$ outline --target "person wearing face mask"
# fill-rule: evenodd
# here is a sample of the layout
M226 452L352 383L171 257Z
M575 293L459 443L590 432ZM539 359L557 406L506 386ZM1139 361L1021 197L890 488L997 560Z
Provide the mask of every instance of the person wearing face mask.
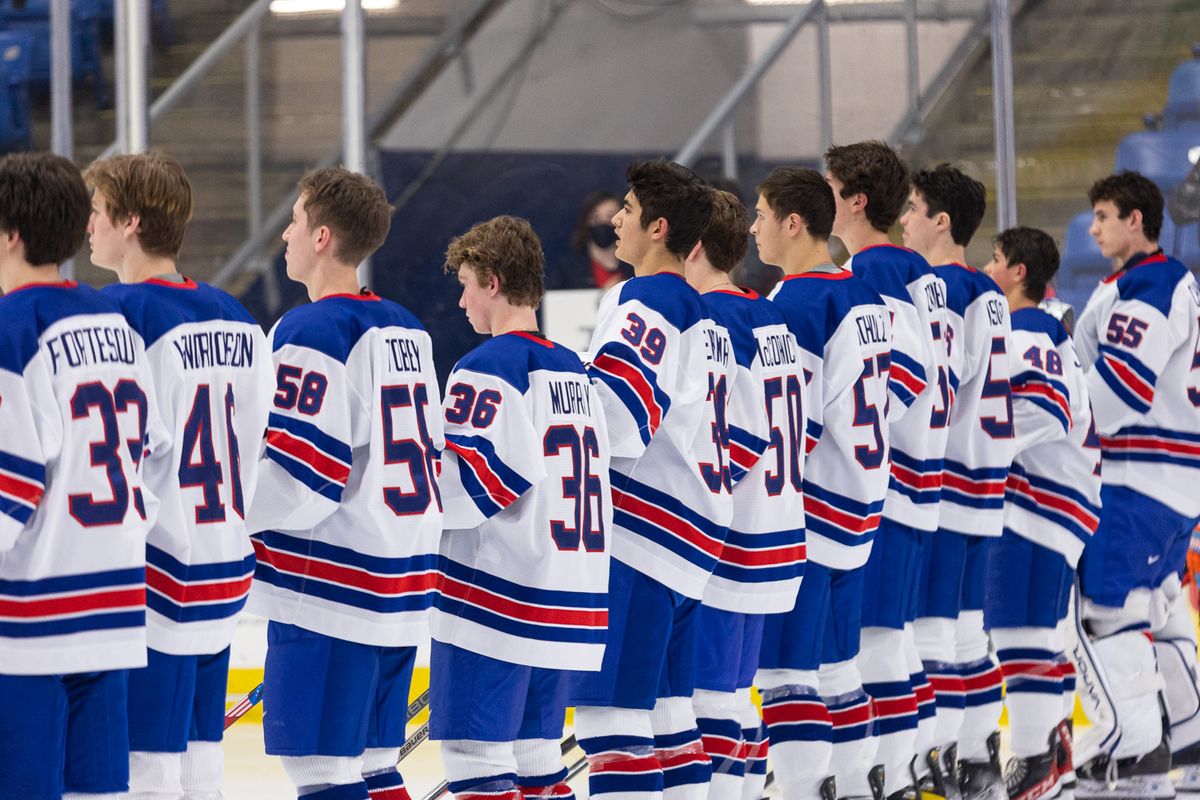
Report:
M564 265L558 271L553 288L567 289L596 287L605 290L620 282L633 276L633 269L617 258L616 249L617 237L611 221L620 208L620 201L616 196L606 191L595 191L585 196L570 242L572 251L587 256L587 264L580 261Z

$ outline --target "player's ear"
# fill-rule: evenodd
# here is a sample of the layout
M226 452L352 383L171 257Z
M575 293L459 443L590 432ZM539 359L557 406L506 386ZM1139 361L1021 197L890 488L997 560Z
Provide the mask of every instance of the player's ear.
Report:
M789 214L786 220L786 230L789 235L794 236L806 228L806 224L803 218L797 213L794 212Z
M332 231L328 226L322 225L318 227L313 245L315 250L318 254L323 252L332 247Z
M663 217L659 217L651 223L648 230L651 240L656 241L661 241L665 242L669 226L667 219Z
M136 237L140 224L140 214L132 213L122 221L122 229L123 235L127 238L131 238Z
M702 250L702 242L698 240L689 253L685 260L688 263L696 263L700 257Z
M493 272L488 275L487 287L488 297L495 297L501 293L501 283L497 274Z
M938 213L934 219L935 225L939 231L948 231L951 226L951 220L948 214L944 211Z
M1141 209L1132 209L1128 216L1128 225L1131 230L1144 230L1143 223L1143 215Z

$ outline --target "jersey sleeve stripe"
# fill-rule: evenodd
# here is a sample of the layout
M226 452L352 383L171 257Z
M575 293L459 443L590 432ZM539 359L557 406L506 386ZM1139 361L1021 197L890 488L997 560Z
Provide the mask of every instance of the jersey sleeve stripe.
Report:
M330 458L348 465L352 460L352 447L339 439L330 435L314 424L298 419L271 412L268 418L268 430L278 430L286 432L297 438L304 440Z
M795 565L806 562L806 549L804 529L793 531L787 531L774 534L747 534L729 530L721 555L721 562L746 569L757 568L772 568Z
M658 389L656 380L629 349L622 345L612 346L606 345L592 362L594 375L617 393L643 429L643 439L648 443L659 427L669 407L669 399Z
M479 571L459 564L448 559L442 559L442 574L439 580L438 608L444 608L446 600L473 607L486 613L488 617L499 617L524 624L565 628L588 629L602 634L598 641L602 641L608 625L608 613L603 595L575 592L537 590L530 587L519 587L495 576L489 575L483 585L478 579Z
M910 405L924 390L927 384L922 366L902 352L893 350L891 356L891 364L889 376L889 383L893 391L906 405Z
M529 489L531 484L501 461L490 441L482 437L446 434L446 447L458 456L462 465L466 467L486 492L489 499L500 509L507 508Z
M1106 345L1102 345L1096 364L1097 372L1118 398L1133 410L1143 413L1149 410L1154 398L1155 384L1155 375L1143 365L1134 356Z
M707 520L676 498L616 472L612 472L612 491L614 503L614 522L634 534L642 537L709 571L714 567L723 547L726 529Z
M806 430L805 432L806 440L805 444L806 454L811 453L817 444L823 432L823 426L809 417L806 423Z
M91 630L137 627L144 625L146 600L144 570L140 567L30 581L0 581L0 636L24 638L60 635Z
M1086 540L1098 527L1100 509L1086 500L1081 494L1063 485L1040 476L1028 474L1018 465L1014 465L1007 482L1008 500L1019 504L1035 514L1049 517L1069 528L1077 536ZM1064 516L1070 519L1069 525L1064 521Z
M884 503L883 499L870 503L864 503L829 490L805 478L804 485L804 503L807 531L820 535L840 544L848 546L860 545L871 541L880 523L882 510Z

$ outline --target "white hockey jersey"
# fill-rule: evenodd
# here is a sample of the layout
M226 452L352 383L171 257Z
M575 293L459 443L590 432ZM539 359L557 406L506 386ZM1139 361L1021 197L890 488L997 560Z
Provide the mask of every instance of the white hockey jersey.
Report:
M143 283L107 286L102 292L118 303L145 347L155 402L154 412L170 433L172 447L146 464L144 481L161 503L147 542L147 644L157 651L180 655L218 653L231 643L238 613L244 607L254 569L254 558L244 524L245 510L254 487L269 398L274 386L270 355L262 329L236 299L219 289L187 279L183 282L152 280Z
M910 249L889 245L867 247L852 257L846 266L880 295L892 314L892 349L888 411L891 465L890 483L883 515L890 520L925 531L936 531L952 396L949 383L948 360L944 338L947 321L945 284L933 271L923 257Z
M1004 528L1063 555L1073 568L1100 521L1100 442L1093 425L1086 380L1073 344L1061 322L1039 308L1023 308L1011 314L1011 383L1016 454L1006 484Z
M152 495L142 488L139 465L153 448L166 447L165 433L151 417L144 351L116 304L92 289L66 282L27 285L0 299L0 525L0 674L22 675L66 674L145 666L145 546L148 523L157 509Z
M715 290L701 296L710 315L729 332L737 369L730 389L727 416L733 501L733 516L720 558L702 597L705 604L722 610L752 614L780 613L792 610L806 561L803 494L807 392L797 344L777 307L752 291Z
M600 395L611 442L614 524L611 555L687 597L699 599L721 553L733 509L728 477L728 436L724 423L724 397L734 365L727 332L708 319L699 296L679 274L663 273L633 278L610 289L601 302L590 352L594 355L589 370Z
M800 359L808 380L807 456L803 483L808 559L833 569L852 570L866 563L881 516L889 483L889 425L886 417L892 336L890 312L880 295L851 273L830 264L783 279L771 295L800 347Z
M1130 488L1189 517L1200 516L1200 384L1200 295L1195 278L1182 263L1160 254L1138 257L1097 286L1075 326L1075 341L1086 368L1097 429L1102 439L1103 483Z
M939 522L939 529L970 535L1000 536L1003 529L1005 487L1014 452L1013 416L1008 343L1010 324L1006 299L994 281L984 273L962 264L936 266L933 271L946 282L947 294L948 330L946 334L953 399L945 459Z
M286 313L270 333L277 385L268 421L267 437L255 494L246 523L258 558L248 611L336 638L379 646L409 646L421 643L428 635L427 616L437 585L437 548L444 514L436 480L443 442L441 405L429 336L411 312L371 293L329 296Z
M433 638L492 658L536 667L592 671L600 668L607 633L608 547L612 518L608 436L599 399L576 353L534 334L517 332L496 336L460 359L448 379L445 406L445 447L441 488L446 514L441 546L442 583L431 620Z

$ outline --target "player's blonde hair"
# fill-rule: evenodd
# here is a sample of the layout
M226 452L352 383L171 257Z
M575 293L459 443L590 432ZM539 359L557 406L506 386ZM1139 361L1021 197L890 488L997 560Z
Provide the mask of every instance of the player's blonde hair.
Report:
M455 273L464 265L473 271L480 285L484 285L492 274L498 278L502 292L512 305L537 308L544 294L544 253L539 239L526 219L510 216L499 216L475 226L451 241L447 249L444 268L447 273Z

